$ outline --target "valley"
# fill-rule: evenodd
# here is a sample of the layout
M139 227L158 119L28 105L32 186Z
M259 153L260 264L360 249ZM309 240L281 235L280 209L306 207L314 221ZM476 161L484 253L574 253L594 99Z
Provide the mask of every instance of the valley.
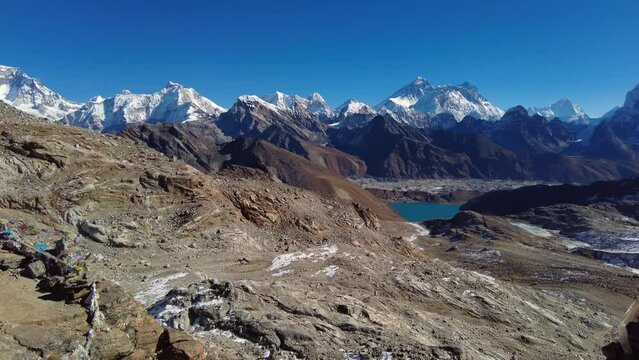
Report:
M0 105L0 216L5 231L0 259L0 300L9 301L13 293L39 316L36 328L25 315L8 316L0 331L1 356L76 359L365 359L553 359L598 358L604 345L616 341L616 328L636 296L639 283L636 237L639 232L638 194L639 154L631 128L638 122L636 88L628 93L625 105L605 119L591 119L567 100L546 108L514 107L504 111L489 103L472 84L434 86L420 77L374 107L352 100L333 110L317 92L306 98L279 92L265 96L243 95L227 110L191 89L172 82L152 95L127 92L72 105L15 68L2 67L3 85L12 87ZM426 221L406 220L389 203L437 203ZM40 336L42 331L55 332L58 338Z

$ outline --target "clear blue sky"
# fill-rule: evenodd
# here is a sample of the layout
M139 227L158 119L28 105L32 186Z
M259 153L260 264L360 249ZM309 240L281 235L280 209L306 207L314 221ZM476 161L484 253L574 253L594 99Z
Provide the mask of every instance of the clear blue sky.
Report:
M191 87L223 106L230 106L236 97L243 94L261 95L278 90L306 95L317 90L335 107L351 96L373 105L420 74L436 84L470 81L491 101L504 108L518 104L543 105L565 96L579 103L592 115L599 115L623 101L626 92L639 82L639 0L616 0L402 1L288 1L233 0L229 1L65 1L0 0L0 64L17 66L72 100L83 101L97 94L107 96L126 88L136 92L152 92L161 89L169 79Z

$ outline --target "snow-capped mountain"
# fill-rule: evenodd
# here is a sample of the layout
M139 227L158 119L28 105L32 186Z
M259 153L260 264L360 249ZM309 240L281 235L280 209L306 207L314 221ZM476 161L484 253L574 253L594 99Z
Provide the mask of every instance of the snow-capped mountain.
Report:
M177 83L169 82L165 88L158 92L151 94L134 94L127 90L108 98L97 97L93 98L77 110L64 116L60 121L70 125L102 131L117 131L131 124L150 122L154 123L158 122L175 123L200 120L211 120L217 118L225 109L197 93L194 89L185 87Z
M543 107L529 107L527 110L530 115L538 114L548 119L551 119L556 117L565 122L578 123L588 123L590 120L589 116L583 111L579 105L574 103L568 99L564 97L551 105Z
M81 105L65 99L60 95L43 85L38 80L31 77L24 73L18 68L0 65L0 99L23 111L43 117L56 120L64 116L68 113L77 110Z
M215 123L226 136L237 137L244 136L265 139L282 145L288 148L291 137L306 140L313 140L323 137L325 126L322 122L303 107L294 107L292 111L289 107L283 108L252 94L239 97L230 109L219 116ZM283 105L286 103L281 101L279 105Z
M330 126L349 127L360 127L365 125L378 114L376 110L370 106L354 99L349 99L344 103L337 107L335 111L337 115L334 120L335 122Z
M318 116L321 120L325 121L332 118L334 116L334 112L319 93L314 93L305 98L297 95L289 95L278 91L276 93L263 96L261 98L265 101L276 106L280 109L292 112L294 113L303 109L314 115Z
M371 107L364 103L360 102L355 99L349 99L344 103L336 108L336 113L338 113L339 117L342 118L352 115L356 114L369 115L375 115L376 111Z
M491 103L479 93L476 87L467 82L457 85L448 85L434 86L422 77L418 78L400 89L375 107L380 111L384 110L396 114L400 117L400 113L410 113L405 109L412 109L433 116L440 113L451 113L459 121L468 116L489 120L498 120L505 112ZM414 119L408 118L406 122L410 122Z

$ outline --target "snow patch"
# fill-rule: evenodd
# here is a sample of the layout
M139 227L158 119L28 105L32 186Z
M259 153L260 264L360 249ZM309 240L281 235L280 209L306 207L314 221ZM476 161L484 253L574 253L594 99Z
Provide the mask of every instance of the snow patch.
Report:
M547 230L538 226L528 224L520 222L510 222L510 224L523 230L533 235L546 238L554 236L555 234L549 230Z
M417 223L407 223L409 224L415 228L417 232L409 237L407 239L408 242L413 242L419 238L421 236L428 236L430 233L428 229L421 225Z
M182 273L177 273L167 276L163 278L156 279L152 281L147 285L145 290L139 292L135 295L135 299L139 302L145 305L154 303L167 294L170 289L169 283L177 279L182 278L188 275L188 273Z

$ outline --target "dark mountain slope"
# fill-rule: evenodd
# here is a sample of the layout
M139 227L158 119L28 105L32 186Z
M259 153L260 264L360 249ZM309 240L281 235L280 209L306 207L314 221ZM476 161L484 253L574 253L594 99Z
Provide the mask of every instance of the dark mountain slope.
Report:
M512 153L481 136L438 132L433 135L429 131L400 124L389 118L377 116L367 126L351 129L342 128L328 130L333 146L343 151L356 155L367 163L369 175L380 177L416 178L423 177L490 177L523 178L527 176Z
M188 122L180 124L146 124L127 128L121 132L122 136L133 140L140 141L171 158L180 159L204 172L210 172L219 169L222 163L227 157L219 153L220 144L230 142L231 138L224 135L214 124L207 122ZM267 131L264 135L267 141L271 141L284 148L288 148L333 173L342 176L360 177L366 172L366 164L354 156L342 152L336 149L301 140L291 135L280 132L271 133Z
M145 124L126 128L120 133L124 137L141 142L171 158L180 159L204 172L214 171L220 167L225 158L218 151L219 145L230 140L228 137L224 136L216 126L208 122L189 122L180 124Z
M225 163L225 166L235 165L259 169L266 172L272 177L278 179L287 184L312 191L326 198L349 204L357 203L372 210L376 215L383 219L392 220L399 219L398 215L381 201L371 194L354 183L331 173L324 168L300 156L278 147L266 141L248 138L239 138L223 147L221 153L230 157Z
M502 190L490 192L473 199L462 206L462 210L469 210L492 215L506 215L519 213L537 207L561 204L569 204L584 205L604 200L619 199L626 197L636 197L639 192L639 179L631 180L609 181L598 182L588 185L543 185L529 186L511 190Z

